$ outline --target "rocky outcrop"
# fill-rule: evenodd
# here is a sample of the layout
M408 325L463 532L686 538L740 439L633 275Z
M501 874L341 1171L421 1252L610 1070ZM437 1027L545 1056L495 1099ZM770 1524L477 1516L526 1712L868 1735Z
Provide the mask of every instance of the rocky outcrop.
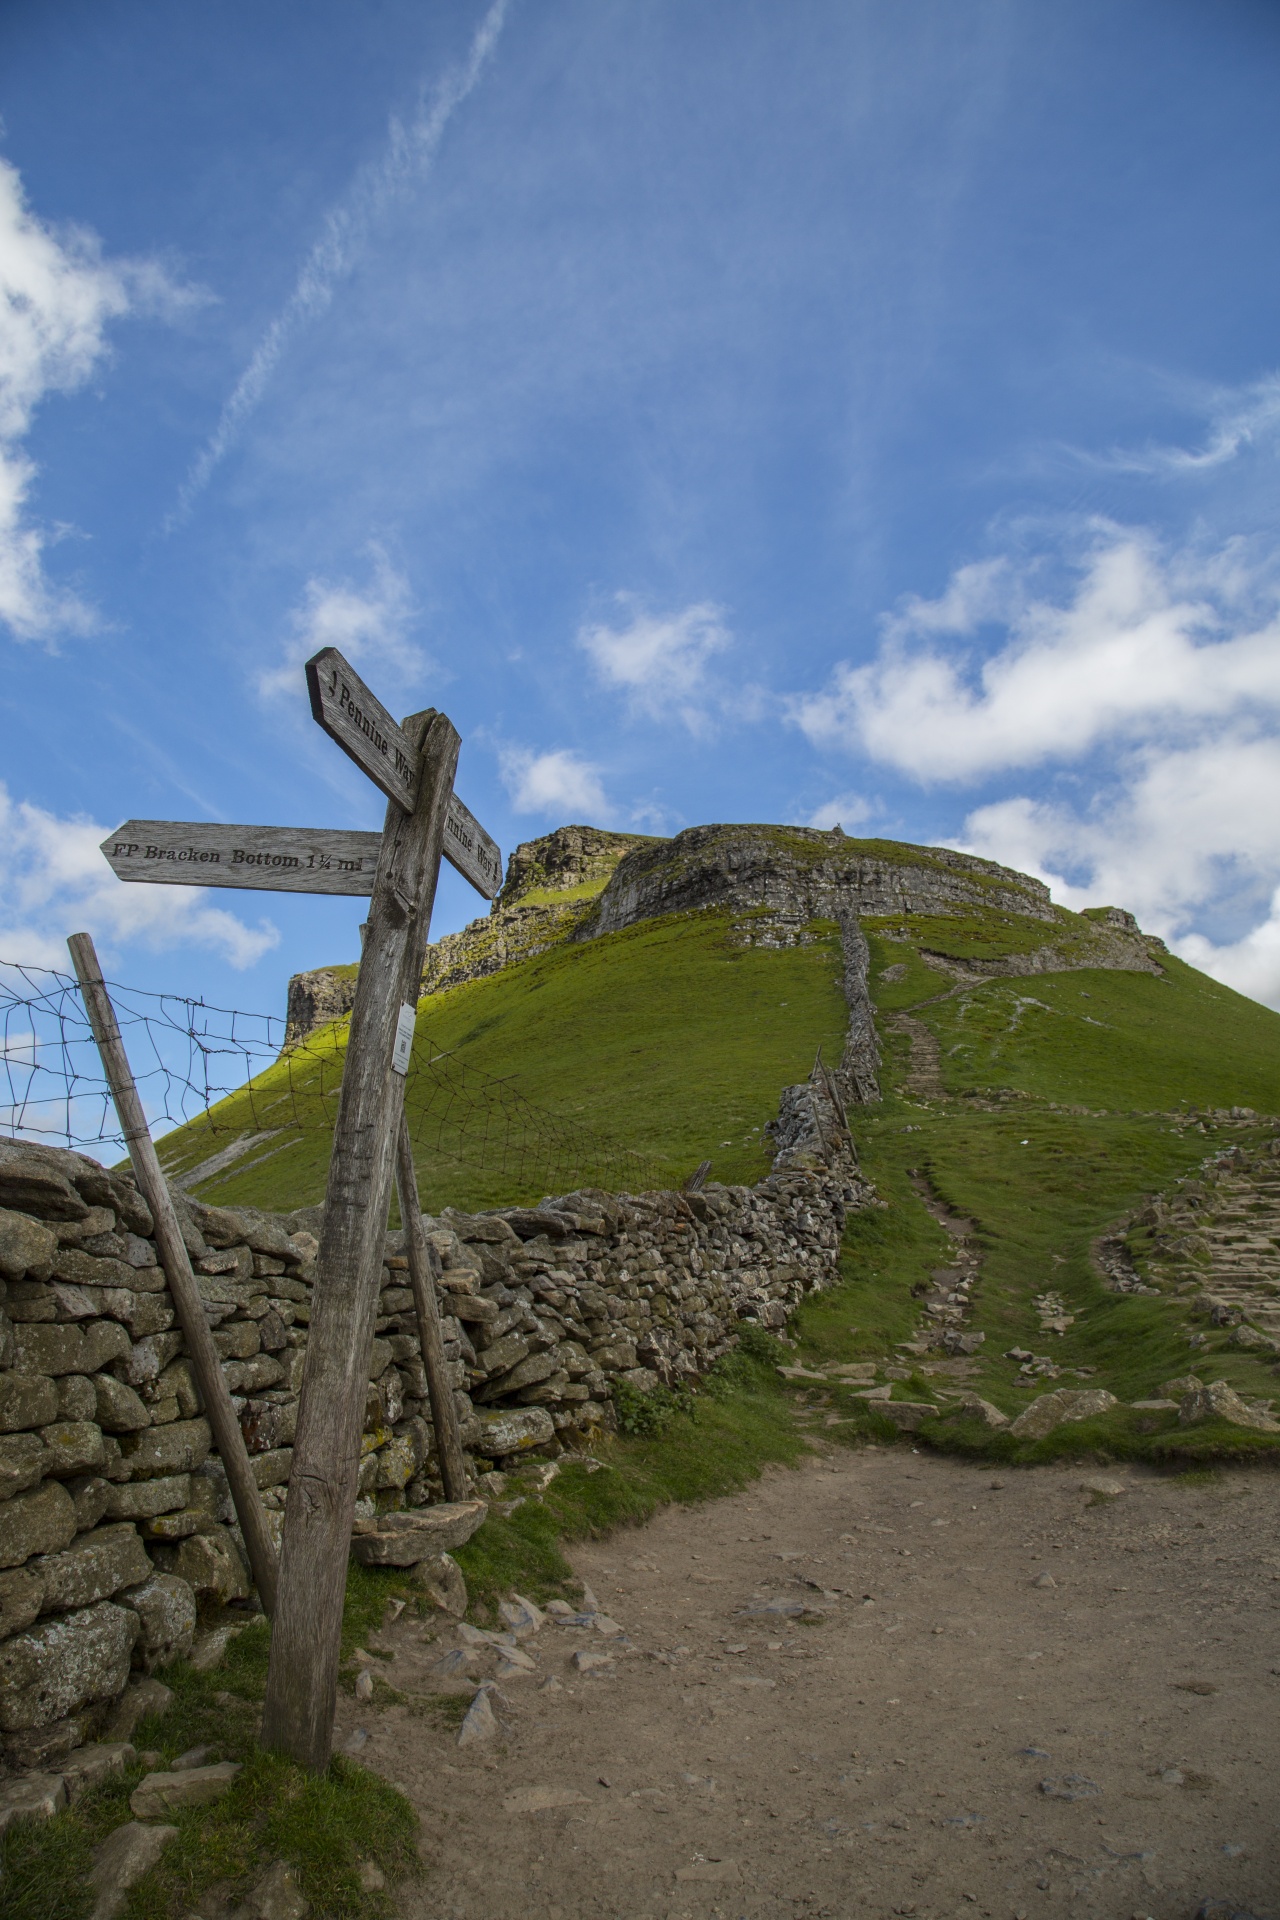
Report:
M626 853L653 843L645 836L615 833L574 824L518 846L509 858L505 882L489 914L432 943L426 951L421 990L427 995L480 978L566 942L592 913L598 895ZM289 980L285 1048L293 1049L315 1031L349 1012L353 1003L357 966L323 968L294 976Z
M355 964L305 972L291 977L288 983L285 1048L293 1048L313 1032L350 1012L354 999L357 971Z
M428 947L421 988L429 995L477 979L563 944L589 940L660 915L704 909L726 911L734 920L734 939L755 945L782 947L813 942L838 925L845 950L845 988L851 1015L849 1042L839 1069L841 1094L853 1104L878 1097L878 1050L866 986L866 953L859 922L864 916L953 916L977 909L1043 924L1046 937L1029 951L969 960L921 947L922 957L958 983L1088 966L1159 972L1163 944L1141 933L1132 915L1118 908L1100 908L1078 917L1054 907L1040 881L962 852L881 840L854 840L835 830L765 825L717 825L691 828L669 840L573 825L518 846L510 857L505 884L490 913ZM349 1010L354 992L355 968L319 969L290 980L286 1046Z
M688 829L672 839L634 848L620 860L595 909L573 937L581 939L615 931L656 915L713 907L756 917L759 938L767 944L792 944L815 921L839 921L844 915L942 914L963 906L992 908L1051 922L1056 914L1043 883L988 861L942 848L926 848L888 841L853 840L836 831L762 825L712 825Z
M506 966L534 956L570 939L594 909L597 897L626 853L652 843L644 836L619 834L574 824L517 847L509 858L505 883L488 915L428 946L421 989L429 994L491 974Z

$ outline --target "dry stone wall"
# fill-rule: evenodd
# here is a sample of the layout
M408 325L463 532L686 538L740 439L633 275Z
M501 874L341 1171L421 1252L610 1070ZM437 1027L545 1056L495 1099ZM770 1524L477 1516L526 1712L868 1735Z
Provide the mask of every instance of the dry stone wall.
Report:
M201 1601L254 1605L235 1515L157 1255L149 1212L131 1178L74 1152L0 1143L0 1747L6 1769L45 1768L100 1731L127 1682L190 1650ZM476 1479L536 1452L554 1456L611 1423L618 1381L642 1391L694 1378L728 1348L743 1321L779 1328L802 1295L835 1279L844 1217L869 1199L832 1108L803 1102L772 1175L755 1187L619 1196L591 1190L481 1215L448 1212L425 1221L441 1262L440 1302L457 1406ZM279 1529L285 1509L318 1246L319 1208L284 1216L210 1207L176 1193L186 1244L265 1505ZM359 1478L358 1528L388 1510L429 1506L443 1498L402 1238L389 1234L370 1367Z

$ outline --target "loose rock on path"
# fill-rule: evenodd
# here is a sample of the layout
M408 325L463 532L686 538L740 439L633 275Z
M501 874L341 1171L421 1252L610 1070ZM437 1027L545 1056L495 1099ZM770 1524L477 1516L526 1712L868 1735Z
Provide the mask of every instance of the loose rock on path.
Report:
M359 1759L403 1786L423 1820L424 1881L396 1890L404 1920L596 1920L596 1916L858 1916L949 1916L1190 1920L1200 1909L1264 1917L1280 1910L1276 1800L1280 1479L1238 1470L1192 1485L1136 1468L997 1471L896 1447L819 1455L797 1471L774 1470L742 1495L660 1517L572 1555L587 1589L583 1614L549 1618L518 1642L532 1665L485 1684L498 1732L465 1746L423 1706L343 1701L339 1740L364 1727ZM469 1682L433 1670L452 1634L424 1643L422 1625L406 1613L378 1638L386 1680L416 1701Z

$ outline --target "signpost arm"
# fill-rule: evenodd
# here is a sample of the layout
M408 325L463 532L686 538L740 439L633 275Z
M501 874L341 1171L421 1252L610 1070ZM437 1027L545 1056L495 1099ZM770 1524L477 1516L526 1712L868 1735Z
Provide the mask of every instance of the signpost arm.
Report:
M394 801L387 812L352 1014L330 1169L285 1523L277 1609L273 1625L262 1740L312 1769L323 1769L330 1759L344 1597L368 1372L402 1096L392 1062L399 1009L416 1003L460 740L448 717L432 711L406 721L404 730L422 758L411 813Z
M203 1308L172 1201L148 1127L114 1011L89 933L71 935L68 945L138 1185L152 1213L161 1260L215 1442L225 1470L261 1603L269 1617L275 1612L277 1583L276 1555L240 1427Z
M401 1220L404 1226L410 1278L415 1301L423 1363L427 1379L437 1449L446 1498L453 1501L467 1498L470 1484L452 1389L448 1381L435 1284L436 1256L424 1233L408 1123L402 1112L398 1133L396 1175Z

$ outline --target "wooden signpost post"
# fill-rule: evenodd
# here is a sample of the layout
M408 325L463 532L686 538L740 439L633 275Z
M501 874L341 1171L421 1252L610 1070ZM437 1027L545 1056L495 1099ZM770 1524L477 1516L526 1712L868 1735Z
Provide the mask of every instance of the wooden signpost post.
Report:
M371 896L333 1142L278 1577L262 1739L308 1767L324 1768L331 1752L342 1612L370 1355L392 1181L397 1184L444 1485L450 1499L466 1492L466 1469L443 1353L429 1245L425 1239L402 1097L440 860L445 857L488 899L502 881L501 851L452 791L460 739L447 717L431 709L398 724L338 653L329 647L306 664L313 716L390 800L382 835L131 820L103 843L103 853L123 880Z

